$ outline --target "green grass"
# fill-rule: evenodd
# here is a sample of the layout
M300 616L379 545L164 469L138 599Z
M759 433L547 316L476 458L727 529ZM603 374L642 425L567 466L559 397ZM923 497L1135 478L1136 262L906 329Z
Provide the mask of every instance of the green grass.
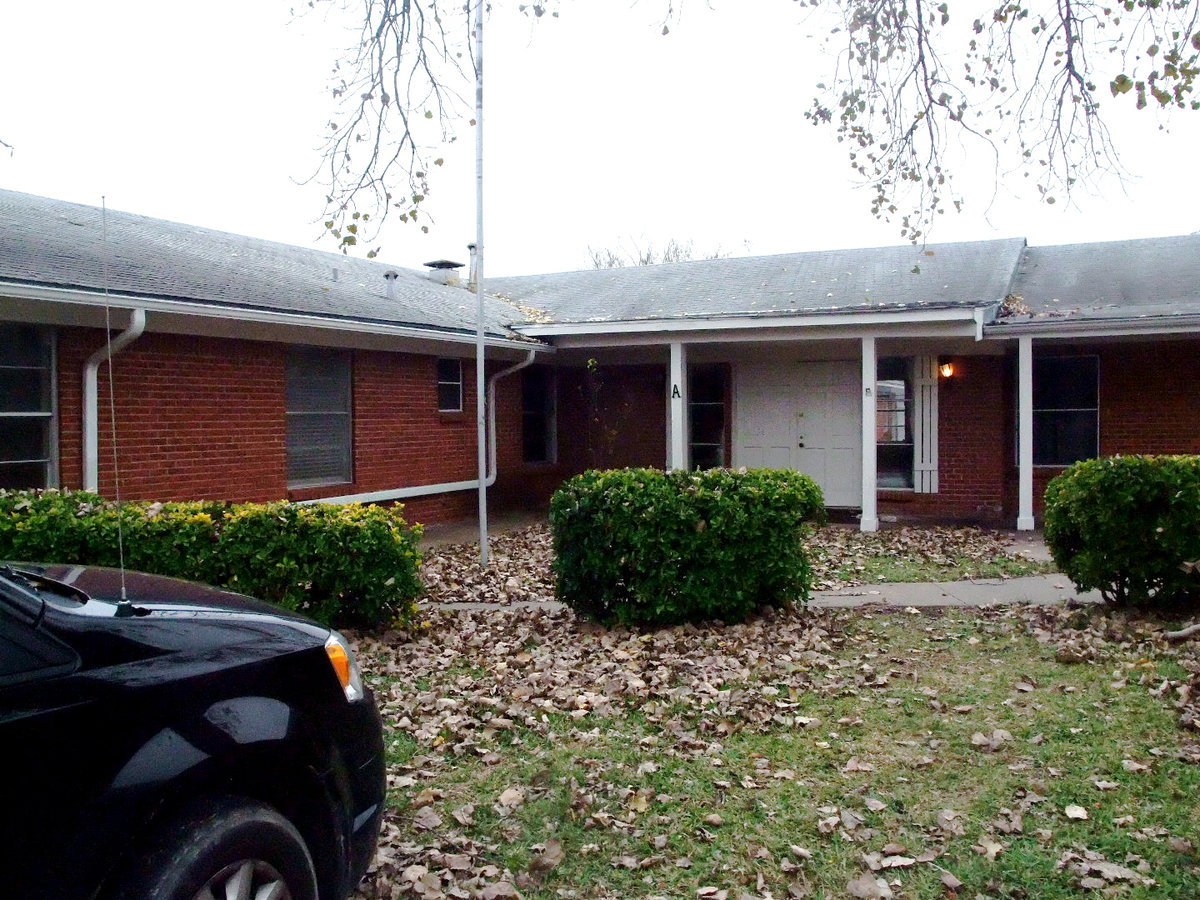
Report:
M1063 665L1014 618L952 610L937 616L839 614L828 617L828 654L817 663L748 665L742 677L718 682L711 702L667 705L623 699L617 716L572 718L560 708L531 725L472 735L467 752L420 745L407 731L393 730L388 737L390 763L422 772L416 784L389 793L402 839L439 846L470 847L474 865L508 870L525 898L692 897L706 885L749 896L846 898L848 882L865 872L863 857L897 843L908 858L935 853L934 859L876 873L895 881L896 897L947 897L939 878L948 871L965 883L959 897L1066 898L1098 896L1059 860L1084 848L1129 869L1145 868L1155 885L1116 882L1116 896L1134 898L1200 897L1200 807L1200 767L1175 758L1184 739L1171 705L1135 682L1114 686L1120 657L1089 665ZM464 663L423 677L426 690L447 698L503 697L520 680L491 679L488 666ZM771 688L792 724L743 720L732 697ZM434 806L448 824L431 833L412 830L413 797L430 788L440 792ZM533 867L536 846L561 841L564 859L548 872ZM1151 657L1141 665L1149 683L1178 671L1177 662ZM498 797L512 786L524 790L525 802L510 810L494 807ZM1011 733L992 753L973 744L973 734ZM458 826L449 811L473 803L473 825ZM628 670L653 671L653 644ZM1004 845L992 860L975 849L988 840ZM953 809L958 828L939 827L938 814ZM1075 821L1064 813L1071 804L1085 808L1089 818ZM1124 759L1150 765L1148 771L1126 772ZM842 824L843 810L862 819L854 828ZM819 720L803 728L794 717ZM812 851L806 861L793 848ZM1097 780L1117 785L1100 791Z

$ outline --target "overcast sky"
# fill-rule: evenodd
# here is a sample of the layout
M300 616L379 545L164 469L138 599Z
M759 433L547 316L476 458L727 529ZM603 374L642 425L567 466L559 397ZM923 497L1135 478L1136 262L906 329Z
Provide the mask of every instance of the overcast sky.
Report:
M829 130L816 130L803 119L815 83L826 77L833 61L820 53L814 26L791 0L712 0L687 4L665 37L658 16L666 1L570 0L557 20L533 23L517 14L514 0L490 19L486 28L485 186L487 273L516 274L588 268L588 247L624 249L690 240L698 254L746 255L902 243L897 227L872 218L867 189L855 187L843 152ZM289 0L215 0L187 5L159 0L61 0L52 6L7 3L0 15L0 138L16 148L0 154L0 186L23 191L115 209L296 244L335 249L321 228L322 190L302 182L316 168L322 127L330 115L326 76L337 49L354 37L322 14L292 21ZM1003 183L994 201L986 164L970 180L968 214L943 216L929 239L947 241L1019 236L1042 245L1188 233L1200 228L1192 170L1200 136L1200 115L1160 133L1151 112L1114 120L1126 164L1136 177L1123 190L1114 180L1053 208L1015 191L1019 178ZM464 260L475 231L474 137L468 127L430 186L430 234L396 223L382 235L382 259L411 268L441 256Z

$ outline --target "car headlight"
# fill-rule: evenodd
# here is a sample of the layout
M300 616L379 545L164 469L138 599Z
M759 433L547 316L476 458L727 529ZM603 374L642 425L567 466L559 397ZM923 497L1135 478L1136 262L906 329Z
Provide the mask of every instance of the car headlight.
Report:
M349 643L345 637L334 630L325 642L325 651L348 701L356 701L364 697L364 691L361 673Z

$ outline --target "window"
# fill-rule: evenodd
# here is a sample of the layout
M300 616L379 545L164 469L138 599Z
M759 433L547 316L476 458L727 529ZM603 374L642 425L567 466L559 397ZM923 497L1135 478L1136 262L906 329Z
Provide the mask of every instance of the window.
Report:
M352 482L351 362L349 354L343 351L312 348L295 348L288 351L286 362L286 440L288 488L300 488Z
M876 402L877 476L879 487L908 489L914 487L913 399L912 380L909 360L897 357L886 357L879 360L877 369Z
M547 366L536 365L522 369L522 431L523 461L527 463L547 463L555 461L555 433L556 413L553 371Z
M463 411L462 370L461 360L457 359L442 358L437 360L437 388L438 410L442 412L459 412Z
M726 462L725 443L725 404L726 382L724 367L719 365L703 365L690 368L688 386L689 450L692 469L697 470L724 466Z
M1062 466L1098 455L1098 358L1094 356L1034 358L1033 367L1033 465Z
M9 489L45 488L54 484L53 397L53 361L51 335L35 326L0 323L0 488Z

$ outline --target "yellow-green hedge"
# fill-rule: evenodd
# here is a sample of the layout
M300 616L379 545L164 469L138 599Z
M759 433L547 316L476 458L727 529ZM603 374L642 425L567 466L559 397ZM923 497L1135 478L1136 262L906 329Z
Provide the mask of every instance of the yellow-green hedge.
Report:
M118 518L124 534L125 563L128 568L214 584L264 599L331 625L375 626L395 621L408 623L421 587L418 575L420 526L406 523L399 507L292 503L232 504L210 501L116 504L88 492L47 490L43 491L0 491L0 559L114 566L118 564Z

